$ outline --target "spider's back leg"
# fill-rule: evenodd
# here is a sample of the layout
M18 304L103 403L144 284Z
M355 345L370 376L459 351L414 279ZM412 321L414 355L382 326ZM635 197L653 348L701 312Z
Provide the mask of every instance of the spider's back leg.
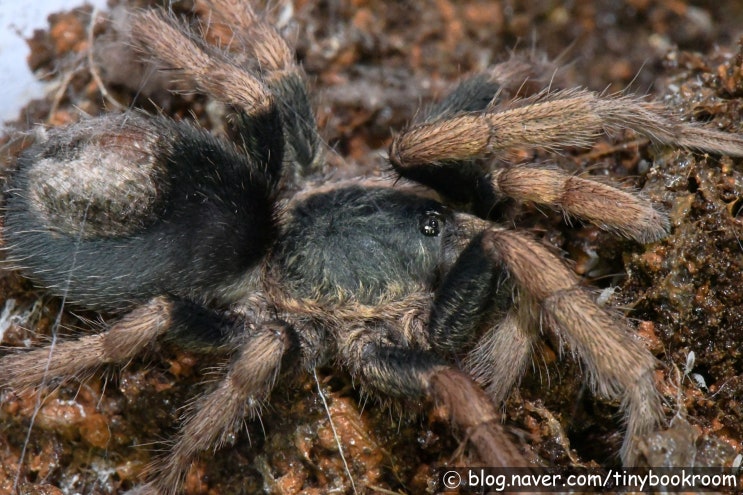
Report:
M224 378L213 390L197 400L188 413L172 450L153 465L150 484L136 489L135 493L177 493L195 456L203 450L221 446L238 430L246 416L253 418L272 389L287 351L296 347L298 341L293 331L286 323L275 321L247 323L243 317L212 311L182 300L158 297L130 312L104 332L58 343L53 346L3 356L0 360L0 388L8 386L18 391L35 388L83 377L106 364L122 364L131 360L163 336L177 340L179 345L224 353L234 352L234 358Z
M276 147L274 143L278 138L283 149L281 166L283 178L294 183L303 176L316 172L321 166L324 151L308 95L304 72L295 60L293 51L279 32L246 3L234 4L227 0L210 0L209 7L208 26L203 26L204 31L217 26L216 32L229 32L227 39L219 38L216 45L206 43L203 38L171 17L156 11L149 11L134 17L133 40L139 47L195 85L202 91L229 105L237 111L236 125L238 145L241 140L250 154L261 149L267 153L261 159L269 160ZM271 117L275 111L280 130Z
M208 393L197 399L186 413L178 435L170 451L152 466L151 482L135 491L140 494L164 494L171 495L179 492L190 466L197 454L208 449L218 448L229 442L231 437L239 430L246 418L254 418L269 395L279 374L282 363L290 350L296 350L299 342L293 329L287 323L279 321L259 322L242 336L238 349L222 380Z
M255 12L248 2L235 3L228 0L211 0L207 3L211 9L210 22L219 23L233 35L228 42L223 44L229 51L231 56L250 55L255 68L260 74L264 83L274 97L282 121L285 154L284 161L285 167L292 170L297 180L302 176L318 171L322 165L323 151L323 143L320 137L308 94L306 79L303 69L297 63L293 49L277 29L263 17L266 15Z
M99 334L84 336L76 340L60 342L55 345L7 355L0 358L0 386L7 386L17 390L32 389L62 380L81 379L104 364L126 362L138 354L151 344L169 328L172 322L173 304L165 298L153 298L152 300L129 313L105 332Z

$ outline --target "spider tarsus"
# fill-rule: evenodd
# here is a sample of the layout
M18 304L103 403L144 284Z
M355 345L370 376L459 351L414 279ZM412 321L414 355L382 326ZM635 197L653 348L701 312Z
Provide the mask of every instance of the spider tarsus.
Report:
M444 367L435 371L429 378L431 399L446 410L452 423L462 429L476 450L482 464L491 467L527 467L531 465L508 437L500 423L501 419L490 398L472 381L470 376L455 368Z
M630 192L621 190L614 186L600 182L570 175L560 170L530 167L509 167L494 170L489 176L491 185L495 194L507 196L523 202L533 202L559 208L569 215L594 223L603 228L643 243L656 241L666 236L669 230L669 221L666 215L657 210L647 201Z
M661 395L656 384L654 369L651 368L635 377L634 385L628 388L621 401L621 408L626 419L626 432L620 452L621 458L625 466L634 466L638 464L640 451L637 447L639 442L658 430L659 425L665 425L665 418Z

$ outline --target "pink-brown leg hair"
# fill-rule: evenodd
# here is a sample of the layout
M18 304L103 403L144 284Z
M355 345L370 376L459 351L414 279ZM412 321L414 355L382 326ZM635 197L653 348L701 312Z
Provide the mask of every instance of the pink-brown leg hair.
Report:
M611 315L595 303L589 293L580 284L580 280L559 258L533 239L510 231L493 228L485 233L482 241L485 252L503 265L514 279L518 290L534 302L536 313L529 316L529 311L505 329L515 336L524 334L524 328L539 329L540 322L552 329L573 353L585 363L589 381L594 391L604 397L620 400L626 420L627 431L621 453L625 465L633 465L636 457L635 441L661 426L663 415L661 399L654 382L655 357L634 338L624 320ZM523 366L523 356L528 340L520 336L523 343L517 346L521 362L511 358L511 363ZM503 355L495 350L495 358ZM503 394L502 390L496 388L496 393Z
M262 19L248 3L230 0L208 0L206 3L210 10L208 22L218 24L230 31L232 38L225 40L220 40L220 45L226 48L237 57L243 57L246 61L257 62L261 71L292 71L297 70L294 52L274 26Z
M511 148L526 147L557 150L569 147L582 147L590 145L602 131L629 128L656 142L734 156L743 156L743 137L714 130L681 121L669 115L662 105L632 96L602 96L586 90L564 90L524 99L491 108L481 113L471 113L417 125L398 135L391 147L390 160L405 165L462 161L480 157L495 156Z
M152 481L135 492L139 493L176 495L180 489L193 460L201 452L222 447L240 427L245 419L256 417L262 404L270 393L278 376L282 359L292 345L293 333L287 324L279 322L267 322L258 325L247 337L232 362L226 374L213 390L195 401L187 413L170 453L152 466Z
M116 322L106 331L99 334L85 336L78 339L60 342L55 345L24 352L4 356L0 361L0 386L7 386L17 390L36 388L53 380L62 379L68 380L81 377L106 364L118 364L125 363L141 353L146 347L150 345L170 327L172 303L165 298L158 297L135 309Z
M379 329L358 328L350 331L346 337L340 340L339 353L347 364L352 374L364 386L386 397L395 397L405 400L415 399L428 401L443 409L452 423L470 441L482 463L491 467L529 467L529 463L510 439L500 424L501 418L490 399L468 374L446 363L430 352L398 346L381 334Z
M473 172L472 161L483 158L501 158L511 148L538 148L550 150L590 145L601 132L629 128L656 142L735 156L743 156L743 137L680 121L667 113L661 105L631 96L601 96L585 90L572 90L543 94L502 104L492 105L480 112L464 112L417 124L397 136L390 147L389 158L395 170L403 176L428 185L459 201L473 201L475 210L488 217L504 197L557 207L567 215L585 219L603 228L642 242L651 242L663 237L668 231L668 220L646 200L633 193L601 182L574 177L557 169L516 166L494 169L490 174Z
M162 62L180 72L185 79L194 83L201 91L215 96L225 103L233 105L250 113L268 113L274 106L272 94L261 81L238 65L224 53L208 45L201 39L192 34L175 20L157 11L151 10L136 15L133 21L133 37L139 46Z
M669 229L669 223L666 215L654 209L648 201L632 193L608 184L571 175L558 169L513 166L495 170L488 176L494 192L521 202L531 202L561 209L568 217L572 216L589 221L605 230L614 232L642 243L652 242L660 239L666 235Z
M480 339L474 349L469 352L465 363L465 367L477 381L483 384L487 393L495 404L502 404L523 375L531 362L534 344L539 336L531 324L534 316L532 304L527 304L522 296L521 302L517 302L514 309L510 311Z

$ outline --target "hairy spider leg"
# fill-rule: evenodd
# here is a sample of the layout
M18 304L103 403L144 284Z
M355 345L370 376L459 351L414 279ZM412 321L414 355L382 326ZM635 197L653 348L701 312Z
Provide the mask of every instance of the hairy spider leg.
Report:
M291 49L273 26L259 18L248 5L233 6L228 0L211 1L210 27L216 25L231 32L232 36L229 40L219 40L219 46L212 46L173 17L157 11L150 11L136 15L133 31L134 38L141 49L168 66L174 68L201 90L236 109L236 132L246 151L259 163L268 163L269 172L278 180L284 179L295 183L302 177L318 170L323 159L323 148L306 88L304 73L295 61Z
M150 348L154 348L158 340L175 343L179 348L202 353L226 354L236 347L235 340L245 331L246 317L228 311L218 312L186 300L161 296L152 299L124 315L103 332L57 343L52 353L49 346L5 356L0 360L0 386L7 386L19 390L36 388L46 383L82 379L104 365L127 363Z
M228 40L221 40L220 46L226 48L241 67L248 69L257 65L255 69L273 96L282 120L285 156L284 165L287 170L294 170L295 176L288 179L295 180L319 170L323 161L323 142L318 132L315 118L307 91L305 73L296 61L294 52L275 26L253 10L249 4L224 0L209 0L210 14L209 22L232 34Z
M6 386L18 390L32 389L59 379L67 381L83 377L106 364L125 363L137 356L168 330L172 324L173 303L165 298L157 297L129 313L114 324L106 332L57 343L52 350L49 346L5 356L0 361L0 386Z
M351 330L352 336L344 341L338 352L349 365L351 373L362 384L385 396L396 397L403 399L418 398L431 401L446 410L452 423L462 430L477 452L480 459L485 465L495 467L529 467L529 463L508 437L500 423L501 419L491 400L467 374L453 367L431 352L403 347L387 341L376 332L363 327Z
M560 208L568 215L585 219L607 229L642 242L654 241L664 236L669 226L665 215L655 211L650 203L634 194L606 184L571 176L561 171L530 166L526 168L512 167L488 172L473 161L479 158L498 157L512 147L552 149L589 145L601 131L628 128L656 142L734 156L743 156L743 137L683 122L668 114L661 105L630 96L601 96L585 90L569 90L543 93L508 103L495 103L477 112L453 113L415 125L398 135L390 147L390 162L400 175L433 188L452 200L470 204L472 209L484 218L497 218L497 206L506 197Z
M595 393L611 399L619 399L627 422L627 432L621 452L624 463L631 466L635 461L637 440L662 425L663 411L660 395L654 383L655 357L631 336L630 330L621 318L614 317L595 303L589 292L580 285L580 279L565 264L562 260L539 243L525 235L494 227L485 231L481 237L472 241L492 262L492 267L499 271L505 270L512 279L517 291L516 301L522 305L502 324L492 331L497 332L506 331L508 335L498 336L487 332L471 353L468 360L470 368L502 398L506 387L514 384L494 383L505 378L497 372L505 366L523 370L525 356L530 352L531 344L543 330L542 326L552 329L571 351L585 363L590 384ZM503 347L494 345L511 336L516 337L511 345ZM505 377L513 380L518 377L513 373L506 373Z
M289 350L297 346L297 335L287 323L279 321L265 321L257 324L242 336L242 341L225 375L213 390L195 401L187 411L176 439L168 454L151 466L153 481L137 489L136 493L174 495L179 492L192 462L198 454L211 448L217 449L229 442L232 435L240 429L246 417L252 419L256 417L273 388L280 371L283 359Z

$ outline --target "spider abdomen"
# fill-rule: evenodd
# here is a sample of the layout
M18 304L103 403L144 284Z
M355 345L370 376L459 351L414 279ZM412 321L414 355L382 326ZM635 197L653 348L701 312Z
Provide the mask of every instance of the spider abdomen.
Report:
M260 166L251 162L247 154L191 125L133 114L97 118L77 124L62 131L50 131L45 139L24 152L6 196L6 216L4 232L10 262L24 267L35 280L85 307L104 310L122 309L161 293L187 297L197 293L200 299L221 298L232 292L231 285L241 285L248 271L260 261L276 236L272 185Z

